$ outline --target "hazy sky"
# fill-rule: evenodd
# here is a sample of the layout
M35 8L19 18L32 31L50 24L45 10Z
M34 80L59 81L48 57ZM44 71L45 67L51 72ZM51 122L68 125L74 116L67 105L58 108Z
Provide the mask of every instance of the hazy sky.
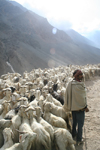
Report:
M51 24L54 25L55 25L61 29L67 29L71 28L83 35L85 35L94 30L100 30L100 0L14 0L17 2L21 4L26 7L27 7L31 9L42 16L46 17Z

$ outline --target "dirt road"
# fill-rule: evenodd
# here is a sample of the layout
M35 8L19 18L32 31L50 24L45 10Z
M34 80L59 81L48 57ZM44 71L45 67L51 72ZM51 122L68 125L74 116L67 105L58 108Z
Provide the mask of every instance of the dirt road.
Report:
M76 146L76 150L100 150L100 77L99 77L95 76L97 77L92 78L88 81L85 82L87 89L87 100L88 106L90 111L89 112L85 114L85 123L83 128L83 132L84 142L82 145Z

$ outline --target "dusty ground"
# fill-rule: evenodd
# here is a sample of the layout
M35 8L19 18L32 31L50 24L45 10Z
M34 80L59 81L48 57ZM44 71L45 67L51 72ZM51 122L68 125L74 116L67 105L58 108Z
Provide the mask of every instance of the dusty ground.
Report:
M85 114L85 123L83 128L83 132L84 142L82 145L76 146L76 150L100 150L100 77L96 77L98 76L95 77L90 79L90 80L85 82L87 89L87 99L88 107L90 111Z

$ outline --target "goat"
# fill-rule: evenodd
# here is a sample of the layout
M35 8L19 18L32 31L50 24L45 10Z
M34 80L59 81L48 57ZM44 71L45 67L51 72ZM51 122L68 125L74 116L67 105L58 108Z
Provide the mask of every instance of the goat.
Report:
M46 121L41 117L42 113L41 107L35 107L37 119L37 122L41 124L44 128L50 135L51 139L51 142L53 142L54 138L54 130L52 126Z
M4 129L7 127L10 127L12 123L12 121L10 120L1 119L0 122L0 148L3 146L4 142L3 134L2 134Z
M48 102L48 103L50 106L50 112L55 115L62 118L66 121L67 125L67 127L69 130L70 131L71 131L71 127L70 116L70 112L66 112L63 107L57 106L55 104Z
M64 119L60 117L58 117L50 113L50 105L47 101L47 103L45 103L44 107L44 111L43 118L49 123L53 126L61 128L63 128L67 129L67 125Z
M0 119L3 119L10 109L10 105L8 104L9 102L5 100L2 102L3 110L0 116Z
M9 148L5 149L6 150L30 150L32 143L35 139L36 137L36 133L32 132L29 133L25 132L18 132L22 134L24 133L24 135L22 135L22 139L20 143L15 143L14 145Z
M1 150L5 150L7 148L11 147L13 144L12 136L13 136L12 130L9 128L5 128L3 131L4 140L4 144L0 149Z
M55 128L55 133L54 131L55 139L55 143L57 146L59 150L66 150L68 146L69 146L71 150L75 150L75 148L74 144L75 144L77 143L73 140L72 136L68 130L61 128Z
M29 112L27 113L30 120L31 129L37 134L36 143L36 150L39 150L43 148L46 150L51 150L51 141L49 133L47 132L41 124L37 122L35 118L33 113L33 109L31 108L29 108L25 111Z
M47 102L51 102L58 106L62 106L62 105L59 101L54 98L53 97L51 94L47 94L46 100Z

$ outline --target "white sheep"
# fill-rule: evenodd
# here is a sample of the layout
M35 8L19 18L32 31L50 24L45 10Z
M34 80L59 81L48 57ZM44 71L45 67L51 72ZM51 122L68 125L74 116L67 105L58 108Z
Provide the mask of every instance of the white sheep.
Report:
M44 111L43 118L49 123L53 126L61 128L63 128L67 129L67 125L64 119L60 117L58 117L54 115L51 113L50 112L50 105L47 101L47 103L45 103L44 107Z
M27 86L27 90L30 91L33 87L33 83L31 82L26 82L25 85Z
M20 97L26 96L25 95L27 86L23 85L21 85L19 91Z
M17 113L16 109L18 108L14 109L12 109L9 111L8 112L5 116L4 118L7 119L11 120Z
M73 139L71 134L68 130L61 128L55 128L55 133L54 131L55 139L55 143L57 146L59 150L66 150L69 145L70 149L71 150L75 150L75 148L74 144L76 144L76 143Z
M11 100L14 101L19 99L20 98L20 94L19 94L16 92L15 91L12 95Z
M51 139L52 143L54 139L54 130L52 126L46 121L41 117L42 113L41 107L35 107L37 119L37 122L41 124L48 133L50 134Z
M18 129L19 129L19 127L21 124L21 111L19 110L17 114L12 118L12 124L11 128L13 132L14 138L13 136L13 141L16 142L18 142L19 137L19 133L15 130Z
M26 110L27 106L23 105L21 105L19 109L20 109L20 114L22 122L20 126L19 127L19 131L24 132L30 133L33 132L30 125L28 117L26 114L25 108ZM33 150L34 149L35 141L33 141L32 146ZM19 134L19 136L20 136L20 135Z
M4 90L3 88L3 92L5 92L5 97L2 98L4 99L0 99L0 103L1 105L4 100L10 101L11 99L11 89L9 88L5 88Z
M3 119L7 113L8 113L10 109L10 105L8 101L4 100L2 103L3 110L0 116L0 119Z
M66 121L67 125L67 127L69 130L70 131L71 131L71 127L70 116L70 112L66 112L64 108L59 106L56 106L55 104L48 102L48 103L50 107L50 112L55 115L62 118Z
M21 97L18 99L19 105L24 105L28 106L28 99L25 97Z
M9 128L5 128L3 131L4 140L4 144L0 149L1 150L5 150L7 148L11 147L13 144L12 136L13 136L12 130Z
M33 140L34 141L36 137L36 133L33 132L29 133L25 132L27 133L24 132L24 134L20 143L16 143L12 146L10 148L4 149L7 150L30 150L30 149L32 145ZM22 133L21 131L20 133Z
M21 124L19 127L19 131L24 132L28 132L26 133L30 132L33 132L30 126L28 116L26 114L25 109L28 107L24 105L21 105L19 109L20 109L20 111L21 121L22 119Z
M41 124L37 122L35 118L33 113L33 109L31 108L29 108L25 111L27 111L28 116L30 120L30 125L32 130L37 134L36 143L36 150L39 150L43 148L43 149L47 150L51 150L51 141L49 133L47 132Z
M44 99L40 99L37 104L37 105L41 107L42 112L44 112L44 106L45 100Z
M7 127L10 127L12 123L12 121L10 120L1 119L0 122L0 148L3 146L4 142L3 134L3 130Z
M60 122L62 118L66 120L66 114L63 110L64 107L61 105L59 101L52 97L49 93L50 86L52 89L53 83L59 82L57 93L59 90L61 95L61 92L64 99L65 87L66 85L72 77L72 73L73 73L75 69L81 69L83 73L85 76L86 80L90 79L90 77L93 77L100 74L100 63L98 67L98 65L90 65L86 64L88 65L82 66L76 65L62 66L55 68L49 69L45 68L44 70L38 69L33 69L30 73L26 72L24 73L22 78L18 78L22 76L21 75L17 75L17 73L9 73L1 76L0 83L0 104L1 102L0 109L0 117L3 118L11 119L12 117L12 124L14 125L9 125L12 130L13 130L14 134L14 142L15 142L19 142L19 133L15 130L20 128L20 131L25 131L26 129L22 126L20 126L24 123L31 124L37 132L39 137L39 131L41 134L41 138L42 136L45 143L45 150L46 149L50 149L50 147L46 146L46 143L50 138L53 139L53 131L54 125L60 128L65 132L63 129L68 127L68 123L66 127L65 128L65 123ZM19 111L17 115L16 114L16 108L18 111L19 104L28 106L37 107L37 108L35 108L36 112L34 110L34 115L28 113L30 119L29 120L22 117L25 117L21 111L21 109L19 109ZM33 95L31 91L31 90L35 90L34 98L35 97L36 97L33 102L28 105L28 101L24 101L22 96L26 96L28 97L32 95ZM11 100L11 108L9 107L12 110L4 112L3 111L3 105L6 105L6 103L2 105L2 103L6 100L10 102ZM0 128L0 143L2 147L3 145L4 140L3 137L2 132L4 128L2 128L4 127ZM11 93L11 87L15 87L17 91ZM51 104L48 103L49 108L46 108L45 102L50 102ZM56 130L55 131L55 136L61 133ZM21 142L26 139L23 138L26 133L22 135ZM43 119L41 116L41 110L44 111ZM16 143L18 144L15 144L18 150L19 144L20 143ZM45 130L48 135L44 136L42 134L43 133L45 134ZM60 136L59 143L62 136L64 136L64 133ZM46 77L46 84L44 84L44 80ZM39 140L37 140L37 150L38 148L38 144ZM41 109L40 108L38 109L37 105L38 105L42 108ZM35 127L36 124L38 127L36 130ZM43 144L39 144L39 149L40 147ZM35 125L33 125L31 121L33 121ZM39 90L36 89L41 89L41 94ZM42 130L41 128L44 128L44 132ZM48 140L46 141L46 136L47 136ZM32 150L33 146L32 142L32 146L31 150ZM39 130L39 125L40 127L41 130ZM48 143L50 144L52 140ZM24 149L22 145L21 147L23 149ZM36 118L35 113L37 116Z
M33 93L35 94L35 98L34 101L33 101L29 103L29 107L32 106L33 108L37 106L38 106L38 104L40 97L40 90L37 90Z
M50 94L47 94L46 100L47 102L51 102L58 106L62 106L63 105Z

